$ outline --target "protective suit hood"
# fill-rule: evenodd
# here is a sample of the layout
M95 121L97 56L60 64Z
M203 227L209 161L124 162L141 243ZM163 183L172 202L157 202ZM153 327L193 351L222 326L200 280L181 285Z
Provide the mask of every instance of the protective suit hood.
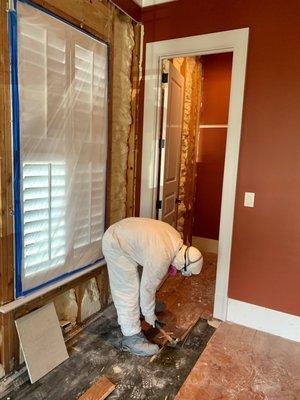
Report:
M183 274L181 275L188 276L195 275L200 273L203 265L203 257L201 253L196 247L183 245L180 249L175 257L172 262L173 266Z

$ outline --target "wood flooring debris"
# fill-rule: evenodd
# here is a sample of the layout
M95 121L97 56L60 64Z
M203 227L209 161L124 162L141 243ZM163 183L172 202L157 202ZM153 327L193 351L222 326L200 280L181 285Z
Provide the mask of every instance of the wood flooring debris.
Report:
M252 329L229 323L221 323L220 327L217 329L176 396L175 400L203 399L208 400L228 399L251 400L269 399L276 400L293 400L300 399L300 343L295 342Z
M31 383L35 382L52 370L68 358L68 354L53 302L46 305L16 320L15 322L25 360Z
M213 318L207 320L208 324L216 329L221 325L221 321L217 319Z
M110 381L107 377L103 376L82 395L78 400L103 400L113 392L116 386L116 385L111 382Z
M200 274L189 277L184 277L179 273L174 277L168 277L157 292L157 300L162 300L166 306L165 312L157 313L157 317L166 324L163 328L167 331L172 332L172 337L178 338L183 341L200 318L207 319L212 319L216 273L217 255L212 253L206 253L204 256L204 264ZM162 346L165 342L158 330L151 327L143 321L142 327L148 339Z

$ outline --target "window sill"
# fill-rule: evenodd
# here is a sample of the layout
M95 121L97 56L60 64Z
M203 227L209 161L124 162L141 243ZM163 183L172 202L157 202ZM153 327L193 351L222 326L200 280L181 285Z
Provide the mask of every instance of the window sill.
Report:
M94 272L98 271L100 266L101 267L107 264L104 259L95 264L79 272L71 274L72 275L50 285L25 296L19 298L7 304L0 307L0 314L6 314L16 310L20 308L29 303L36 301L41 302L44 300L49 301L56 296L71 288L77 285L77 281L86 280L83 278L89 279L89 276Z

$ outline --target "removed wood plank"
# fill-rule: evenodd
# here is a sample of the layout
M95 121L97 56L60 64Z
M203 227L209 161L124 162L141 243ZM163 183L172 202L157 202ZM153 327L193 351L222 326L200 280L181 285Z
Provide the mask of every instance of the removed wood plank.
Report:
M78 400L102 400L104 399L115 389L116 385L111 382L107 377L103 376L82 395Z
M43 307L28 314L16 320L15 322L19 337L25 360L31 383L33 383L38 380L64 361L69 357L67 352L59 322L53 303L49 303Z

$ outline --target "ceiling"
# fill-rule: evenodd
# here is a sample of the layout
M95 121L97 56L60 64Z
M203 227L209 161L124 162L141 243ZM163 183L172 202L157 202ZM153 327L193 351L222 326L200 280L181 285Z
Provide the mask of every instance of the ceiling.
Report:
M158 4L164 3L172 1L173 0L135 0L133 1L139 5L139 6L144 7L145 7Z

